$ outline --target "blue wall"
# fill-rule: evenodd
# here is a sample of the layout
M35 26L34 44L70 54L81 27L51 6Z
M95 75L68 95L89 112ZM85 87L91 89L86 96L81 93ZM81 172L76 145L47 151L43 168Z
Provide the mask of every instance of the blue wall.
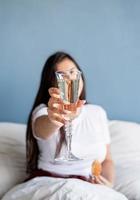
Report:
M101 105L107 110L109 119L120 119L140 122L140 92L139 88L140 84L140 0L74 0L20 0L0 0L0 121L26 122L28 114L36 94L40 78L42 67L47 57L56 50L64 50L72 54L77 60L84 70L87 81L87 87L88 101Z

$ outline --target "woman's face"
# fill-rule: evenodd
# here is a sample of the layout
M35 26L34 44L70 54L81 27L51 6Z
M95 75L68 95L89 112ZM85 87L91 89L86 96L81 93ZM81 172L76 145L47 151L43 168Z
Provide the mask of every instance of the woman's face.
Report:
M59 63L58 63L56 67L56 71L62 71L62 72L78 70L77 67L70 59L67 58L65 59ZM83 82L82 78L80 78L79 89L79 97L81 93L83 88Z

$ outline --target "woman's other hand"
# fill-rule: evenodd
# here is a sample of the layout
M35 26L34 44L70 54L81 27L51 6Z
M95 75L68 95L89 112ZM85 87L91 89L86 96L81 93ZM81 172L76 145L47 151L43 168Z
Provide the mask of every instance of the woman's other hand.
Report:
M97 176L94 176L93 181L92 179L92 183L98 184L105 185L112 188L113 187L113 183L112 183L106 179L106 178L101 175Z

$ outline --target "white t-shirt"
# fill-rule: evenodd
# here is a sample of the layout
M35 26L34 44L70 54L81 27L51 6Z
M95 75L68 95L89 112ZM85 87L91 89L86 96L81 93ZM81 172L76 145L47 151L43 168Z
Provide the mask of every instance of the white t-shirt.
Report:
M60 164L56 163L54 160L56 148L60 138L60 133L58 130L47 139L43 139L36 136L33 128L33 134L37 141L40 153L38 164L38 168L41 169L60 174L64 174L81 175L89 176L91 173L91 166L92 162L96 159L103 163L106 155L106 144L110 144L110 137L109 133L106 113L104 109L100 106L96 105L87 104L83 106L83 107L79 116L73 120L72 125L72 153L76 156L84 160L72 162L69 165L68 163ZM34 123L37 118L43 115L47 115L47 108L45 104L41 104L36 107L32 114L32 128ZM63 146L61 153L65 151L66 146Z

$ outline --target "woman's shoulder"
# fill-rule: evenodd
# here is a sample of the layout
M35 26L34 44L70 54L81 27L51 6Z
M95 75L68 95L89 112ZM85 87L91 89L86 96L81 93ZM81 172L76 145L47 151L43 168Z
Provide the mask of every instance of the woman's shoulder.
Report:
M42 103L38 105L34 108L34 109L32 113L34 114L43 108L46 108L47 107L46 104Z
M40 104L34 108L34 109L32 113L32 120L35 121L36 119L37 118L44 115L48 115L47 107L46 104L42 103Z
M89 117L90 115L93 116L93 115L98 117L102 116L106 116L106 111L101 105L93 104L85 104L84 108L85 114L86 112Z
M95 111L102 112L104 111L105 113L105 109L100 105L96 104L91 104L87 103L86 105L85 103L85 109L88 110L95 110L93 111L97 112Z

